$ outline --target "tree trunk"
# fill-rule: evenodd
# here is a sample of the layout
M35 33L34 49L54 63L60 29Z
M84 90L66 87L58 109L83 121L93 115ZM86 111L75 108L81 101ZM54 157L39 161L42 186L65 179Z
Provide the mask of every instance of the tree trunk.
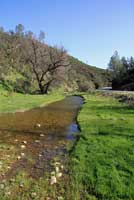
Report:
M44 94L44 88L42 84L40 83L38 83L41 95L42 94Z
M51 80L47 83L44 85L44 94L47 94L48 92L49 87L51 83L53 80L54 79Z

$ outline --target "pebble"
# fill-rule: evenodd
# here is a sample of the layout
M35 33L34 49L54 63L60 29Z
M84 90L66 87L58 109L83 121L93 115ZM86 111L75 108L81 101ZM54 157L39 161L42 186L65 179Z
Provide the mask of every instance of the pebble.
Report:
M56 173L60 172L59 171L59 169L58 165L55 169Z
M11 192L9 191L4 194L8 195L11 195Z
M63 200L63 198L64 197L60 196L59 195L58 200Z
M61 169L65 168L63 167L65 166L61 165Z
M22 150L23 149L27 147L25 145L21 145Z
M44 135L45 134L40 134L40 137L43 137Z
M57 173L57 177L59 178L62 177L62 173Z
M52 175L54 176L55 175L55 171L52 171L51 174Z
M24 156L25 154L26 153L21 153L21 156Z
M31 195L32 199L33 198L37 196L37 193L36 192L32 192Z
M9 182L15 182L15 179L13 178L9 180L11 181Z
M25 186L22 184L18 185L22 188Z
M52 185L58 182L57 181L57 180L55 176L52 176L51 179L51 183L50 181L51 185Z
M41 141L39 140L35 140L36 143L39 143Z
M60 165L60 162L55 162L54 165Z
M23 141L24 144L27 144L27 141Z
M37 127L41 127L41 124L37 123L36 125Z
M21 156L18 156L17 159L20 160L21 158Z

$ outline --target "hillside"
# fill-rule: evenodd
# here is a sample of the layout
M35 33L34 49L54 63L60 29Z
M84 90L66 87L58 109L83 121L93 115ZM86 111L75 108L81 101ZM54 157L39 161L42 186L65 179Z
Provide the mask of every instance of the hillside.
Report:
M110 75L106 70L95 67L88 65L69 55L63 47L52 47L45 43L44 38L44 34L42 31L38 37L33 35L35 34L30 31L24 32L24 27L19 23L14 31L5 32L4 30L0 29L0 81L5 87L10 89L16 92L27 93L46 93L54 88L62 87L66 91L87 91L95 89L103 86L107 86L111 83Z
M71 64L71 68L68 74L69 84L70 82L70 87L76 87L80 90L78 91L86 91L90 90L97 89L100 87L106 86L110 86L111 84L111 76L107 70L102 69L86 64L79 60L71 56L69 56L69 59Z

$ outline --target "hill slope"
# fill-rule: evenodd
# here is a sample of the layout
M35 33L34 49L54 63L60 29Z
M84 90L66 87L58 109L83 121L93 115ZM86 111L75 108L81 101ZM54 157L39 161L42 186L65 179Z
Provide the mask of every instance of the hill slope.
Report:
M71 64L71 68L68 73L68 82L70 87L78 88L79 91L86 91L99 88L100 87L106 86L110 86L111 84L111 76L108 71L92 66L86 64L71 56L69 56L70 64Z
M17 92L28 93L39 93L39 83L45 83L45 81L48 81L51 90L56 87L64 87L65 91L87 91L95 89L104 86L108 86L111 80L110 75L106 70L97 68L86 64L71 56L67 54L66 55L67 60L69 60L70 66L64 76L60 75L63 73L60 70L57 72L53 70L45 71L50 68L47 66L56 66L53 64L57 63L57 59L64 55L64 49L59 51L56 47L51 47L39 39L33 36L35 34L31 33L23 32L5 32L2 30L0 30L0 81L5 87ZM59 60L62 65L59 66L63 66L63 62ZM44 71L49 72L45 74ZM46 76L44 78L43 72ZM45 56L47 51L47 57ZM41 80L42 74L43 78Z

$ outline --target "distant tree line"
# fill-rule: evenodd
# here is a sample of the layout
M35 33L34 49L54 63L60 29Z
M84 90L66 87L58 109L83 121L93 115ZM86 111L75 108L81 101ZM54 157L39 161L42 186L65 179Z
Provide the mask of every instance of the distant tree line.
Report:
M18 24L15 28L15 30L5 31L1 26L0 31L0 82L6 86L12 88L14 91L27 93L34 92L38 92L42 94L47 93L51 84L56 80L60 80L65 78L66 73L70 66L66 50L62 47L55 47L57 46L52 47L46 44L45 39L45 34L42 30L38 36L38 37L34 35L34 33L30 31L25 31L23 24Z
M126 90L133 90L134 92L134 58L132 57L129 58L123 57L121 59L117 51L116 50L114 54L110 59L110 61L108 65L109 67L107 68L111 71L112 75L112 85L113 89Z

